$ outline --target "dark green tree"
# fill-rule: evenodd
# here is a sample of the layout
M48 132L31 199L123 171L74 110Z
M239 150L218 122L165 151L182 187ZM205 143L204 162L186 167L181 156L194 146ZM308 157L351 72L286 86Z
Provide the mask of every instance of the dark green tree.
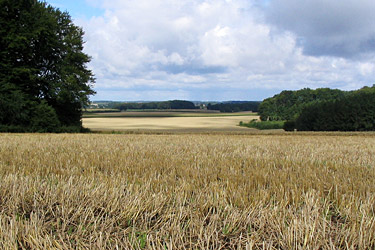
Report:
M193 103L189 101L177 100L174 100L170 101L157 102L137 103L121 103L113 106L116 108L123 111L130 109L194 109L198 108Z
M32 117L31 124L31 131L34 132L56 132L57 130L61 125L55 110L44 101L43 101L35 107L34 113Z
M74 25L68 13L63 12L37 0L0 0L0 121L1 125L24 127L31 131L42 131L36 126L44 126L41 117L50 117L53 121L54 126L74 126L81 127L82 107L89 103L89 96L95 93L92 89L94 78L92 73L85 65L90 61L90 57L83 52L83 33L82 29ZM47 128L48 132L52 132L53 128ZM34 116L39 116L37 120Z
M231 112L250 111L257 112L260 104L260 102L256 101L234 101L232 102L228 102L215 104L213 105L209 103L207 107L208 110L218 110L221 112Z
M360 90L351 92L348 96L334 101L327 101L308 106L304 109L294 123L295 128L302 131L375 131L375 87L372 88L366 87Z
M306 88L296 91L282 91L281 93L270 98L265 99L259 106L259 113L261 120L266 121L266 120L277 121L293 120L296 119L305 107L321 102L325 101L336 100L344 97L348 94L343 91L335 89L323 88L318 89L314 90Z

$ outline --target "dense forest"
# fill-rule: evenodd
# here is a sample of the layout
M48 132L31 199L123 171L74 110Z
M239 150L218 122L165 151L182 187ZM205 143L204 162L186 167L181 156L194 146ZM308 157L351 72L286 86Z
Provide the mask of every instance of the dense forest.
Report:
M257 112L258 110L259 104L262 102L254 101L249 101L245 102L239 101L235 101L231 102L227 102L214 104L208 104L207 107L208 110L218 110L221 112L231 112L250 111Z
M81 122L82 107L89 103L89 95L95 94L91 87L94 82L93 73L85 66L91 58L83 52L83 33L82 29L74 25L68 13L63 12L48 5L44 2L33 0L16 1L10 0L0 0L0 131L11 132L78 132L83 130Z
M295 121L290 121L287 125L286 129L294 128L301 131L375 131L375 86L371 88L366 87L354 92L350 92L344 97L340 99L332 100L318 103L314 105L307 106L301 113Z
M260 119L263 121L269 120L270 121L279 121L292 120L296 119L305 107L319 103L319 102L336 100L342 98L348 94L348 92L343 91L336 89L322 88L314 90L307 88L296 91L283 91L271 98L265 99L259 106L259 111Z
M156 109L164 110L169 109L195 109L199 108L197 107L193 103L189 101L178 100L174 100L170 101L156 102L136 103L122 103L115 105L113 107L122 111L128 110L132 110L137 109L135 110Z
M266 99L259 105L259 113L262 121L286 121L283 129L291 131L295 129L303 131L368 131L375 130L375 85L372 87L365 87L356 91L344 91L325 88L313 90L309 89L304 89L296 91L284 91L274 97Z

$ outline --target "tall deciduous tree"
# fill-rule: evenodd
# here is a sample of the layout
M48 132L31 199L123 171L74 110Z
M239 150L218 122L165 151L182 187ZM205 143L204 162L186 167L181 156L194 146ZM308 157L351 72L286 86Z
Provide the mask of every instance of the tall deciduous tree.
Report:
M74 25L68 13L63 12L37 0L0 0L0 124L7 126L17 126L37 131L36 124L43 124L43 116L47 116L46 120L56 117L54 124L61 126L68 126L81 127L82 106L89 102L89 96L95 93L92 88L94 81L93 73L86 67L91 58L83 52L83 37L84 33L81 28ZM49 112L39 112L43 110Z

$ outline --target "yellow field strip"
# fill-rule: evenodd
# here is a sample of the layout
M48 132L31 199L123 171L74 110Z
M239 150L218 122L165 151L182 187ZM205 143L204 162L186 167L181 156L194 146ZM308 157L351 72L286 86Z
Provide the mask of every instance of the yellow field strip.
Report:
M244 131L249 130L248 128L240 127L238 125L240 121L246 121L259 118L256 116L224 116L220 117L160 117L136 118L132 117L128 118L83 118L83 126L93 130L185 130L194 129L217 130Z

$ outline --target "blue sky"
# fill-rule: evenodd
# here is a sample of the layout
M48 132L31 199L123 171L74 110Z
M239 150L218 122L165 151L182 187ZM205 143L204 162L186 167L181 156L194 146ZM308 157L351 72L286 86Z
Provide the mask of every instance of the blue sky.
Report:
M71 16L75 19L89 19L93 17L94 16L100 16L104 15L105 11L105 10L94 4L83 0L51 0L49 1L45 1L47 2L51 5L63 11L68 11Z
M261 100L276 94L285 89L291 89L328 87L350 90L375 84L375 14L375 1L367 0L190 0L49 0L48 3L70 13L76 25L83 27L85 34L85 52L93 57L89 66L96 76L95 89L97 93L91 100L116 100L120 101L181 99L190 100Z

